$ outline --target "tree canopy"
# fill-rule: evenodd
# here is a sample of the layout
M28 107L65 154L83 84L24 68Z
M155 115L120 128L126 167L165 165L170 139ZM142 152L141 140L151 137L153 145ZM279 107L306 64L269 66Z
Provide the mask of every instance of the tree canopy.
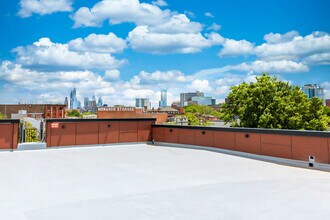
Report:
M199 105L195 104L193 105L189 105L184 107L185 112L188 113L186 112L192 113L196 113L202 115L209 115L215 110L211 107L206 105Z
M0 119L6 119L6 115L5 115L0 112Z
M26 130L26 131L30 130L28 131L30 132L26 132L25 141L28 142L37 142L39 140L38 137L37 129L34 127L33 126L29 121L25 121L24 124L24 126Z
M195 104L196 105L192 105L186 106L184 108L185 112L185 116L188 120L189 125L201 125L205 126L211 124L211 123L207 118L207 116L213 115L211 116L219 117L220 115L220 113L215 110L210 106L203 105L199 105Z
M83 112L82 115L91 115L95 114L95 113L87 111L88 112Z
M70 110L66 111L66 116L71 117L81 117L82 116L78 111L74 109L75 110Z
M314 97L310 100L308 98L305 93L296 86L292 86L287 82L278 80L277 77L271 77L264 73L260 77L256 77L256 82L252 82L248 84L244 82L236 86L232 86L228 98L229 102L222 105L220 112L220 118L226 123L232 123L232 126L240 127L261 128L290 129L322 130L326 130L330 119L327 115L327 110L321 99Z

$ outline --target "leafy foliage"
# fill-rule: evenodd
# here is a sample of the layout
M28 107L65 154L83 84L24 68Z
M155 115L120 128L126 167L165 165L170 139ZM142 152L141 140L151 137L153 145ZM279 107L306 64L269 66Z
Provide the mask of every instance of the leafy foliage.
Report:
M82 114L78 112L78 111L74 109L75 110L67 111L66 112L66 116L71 117L82 117Z
M6 119L7 118L6 115L5 115L0 112L0 119Z
M193 125L197 126L195 125L200 125L200 122L197 116L196 115L196 114L189 112L188 111L185 115L188 121L189 125Z
M223 105L220 111L221 113L220 117L226 123L232 122L232 126L258 128L294 129L321 130L327 130L327 126L330 120L326 113L326 108L321 100L315 97L311 100L296 86L290 86L288 82L279 81L276 77L271 77L264 73L260 77L256 77L257 82L248 84L244 82L239 85L231 87L231 91L228 96L229 102Z
M328 116L329 118L330 116L330 107L328 107L326 108L326 112Z
M220 112L215 111L212 107L204 105L190 105L184 107L185 111L185 115L188 120L189 125L202 125L204 126L209 125L212 123L206 117L211 115L214 116L218 118L220 117Z
M37 142L38 140L37 129L33 127L31 123L27 121L25 121L24 125L25 129L25 133L26 137L25 136L26 142Z
M95 113L87 111L88 112L83 112L82 115L91 115L95 114Z
M185 112L196 113L197 113L201 115L210 115L211 112L215 110L212 107L204 105L190 105L185 107L184 106Z

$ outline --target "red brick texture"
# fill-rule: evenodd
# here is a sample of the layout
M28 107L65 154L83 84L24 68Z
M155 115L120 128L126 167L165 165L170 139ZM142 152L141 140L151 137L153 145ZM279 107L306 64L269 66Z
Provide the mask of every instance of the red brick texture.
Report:
M104 144L112 143L133 142L144 142L151 141L151 134L152 130L150 125L154 123L154 120L144 120L140 121L138 120L120 121L106 121L102 120L98 121L97 120L91 121L76 121L72 120L55 122L60 124L58 128L51 128L51 123L54 123L54 120L50 121L47 121L47 136L46 141L48 147L63 146L85 145Z
M0 148L1 150L6 149L16 149L18 144L18 132L19 122L12 122L8 121L8 122L3 121L1 122L0 120Z
M185 144L212 147L262 155L283 158L305 161L309 161L309 156L314 156L316 162L323 163L330 163L330 133L328 138L326 133L319 137L317 136L282 134L275 134L278 132L274 130L274 134L262 133L246 131L237 131L233 128L227 131L220 131L216 129L213 130L209 128L205 130L201 127L195 127L191 129L186 127L170 126L153 126L153 137L156 142L163 142Z

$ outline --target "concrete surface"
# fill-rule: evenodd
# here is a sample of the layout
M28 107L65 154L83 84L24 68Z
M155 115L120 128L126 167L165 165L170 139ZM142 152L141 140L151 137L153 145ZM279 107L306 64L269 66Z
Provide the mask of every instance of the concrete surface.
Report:
M182 219L317 219L329 219L330 213L330 174L326 172L290 167L208 151L190 149L154 146L142 144L128 145L53 149L29 151L0 152L0 220L13 219L46 220L59 219Z
M17 150L31 150L42 149L46 149L46 143L44 142L26 142L24 143L19 143L17 147Z

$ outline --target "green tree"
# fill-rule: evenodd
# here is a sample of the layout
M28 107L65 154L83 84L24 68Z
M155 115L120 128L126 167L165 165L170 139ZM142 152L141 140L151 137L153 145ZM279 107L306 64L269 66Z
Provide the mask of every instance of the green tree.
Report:
M328 117L330 117L330 107L327 107L326 110Z
M192 105L189 105L184 107L185 112L188 113L200 113L201 111L201 107L199 105L195 105L196 104Z
M7 118L6 115L5 115L0 112L0 119L6 119Z
M184 107L185 112L194 113L201 115L209 115L215 110L211 107L206 105L200 105L194 104L196 105L191 105Z
M26 142L37 142L38 140L37 129L33 127L33 126L30 122L26 121L25 121L24 125L26 134Z
M91 115L96 113L90 112L83 112L82 115Z
M231 91L228 95L229 102L222 105L220 118L226 123L232 122L232 126L258 128L294 129L321 130L326 130L330 119L326 114L326 108L320 99L316 98L309 100L307 96L296 86L290 86L288 82L279 81L276 77L271 77L264 73L259 77L256 77L256 82L248 84L244 82L236 86L231 86Z
M201 125L206 126L212 124L207 118L206 116L208 116L212 115L218 117L219 112L218 114L212 107L205 105L198 105L194 104L196 105L191 105L184 107L185 111L185 115L187 118L190 126L191 125Z
M196 114L190 112L186 112L188 113L185 113L185 115L188 121L189 125L193 125L197 126L195 125L200 125L200 121L199 119L196 115Z
M308 123L306 123L306 129L309 130L327 130L328 125L330 121L330 118L328 114L328 108L324 106L323 107L323 102L321 99L314 97L313 97L310 104L309 108Z
M221 119L221 113L218 111L214 110L209 114L216 117L219 119Z
M81 114L76 110L74 109L75 110L68 111L66 112L66 116L71 117L80 117L83 115Z

